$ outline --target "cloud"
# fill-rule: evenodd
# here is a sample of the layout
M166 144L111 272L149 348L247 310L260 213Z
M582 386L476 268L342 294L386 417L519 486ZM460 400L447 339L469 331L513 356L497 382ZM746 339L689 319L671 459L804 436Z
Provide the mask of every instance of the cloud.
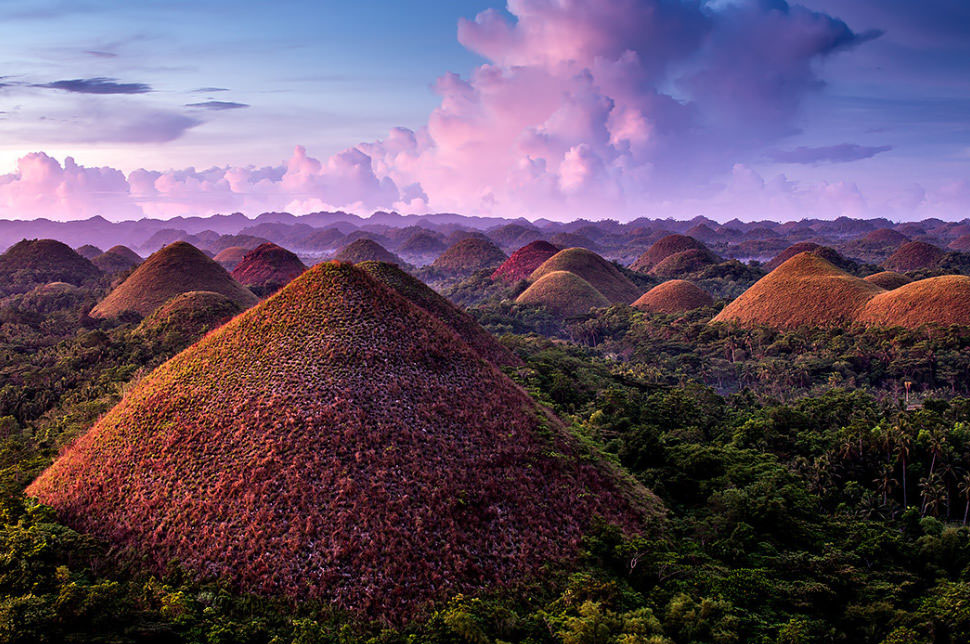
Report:
M803 146L789 150L777 150L769 151L767 155L771 160L782 163L804 164L833 163L843 163L871 158L880 153L892 150L892 146L865 146L847 143L837 145L820 147L807 147Z
M117 58L119 55L116 53L106 51L94 50L85 50L83 53L90 56L100 58Z
M143 94L153 91L149 85L142 83L119 83L116 79L101 77L61 80L35 86L39 87L62 90L74 93L106 95L111 94Z
M244 103L225 101L214 101L210 101L186 104L185 106L193 108L204 109L215 111L220 111L245 108L251 107L249 105Z
M222 92L231 91L227 88L215 87L203 87L192 90L193 93L209 93Z

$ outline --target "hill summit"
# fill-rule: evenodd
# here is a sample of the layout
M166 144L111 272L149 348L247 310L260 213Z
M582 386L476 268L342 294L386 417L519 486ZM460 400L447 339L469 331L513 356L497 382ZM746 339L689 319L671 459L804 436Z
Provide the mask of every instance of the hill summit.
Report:
M650 290L633 303L633 307L649 312L662 313L681 313L713 304L714 300L707 292L690 282L678 279L666 281Z
M479 270L495 268L502 264L507 258L504 252L489 239L477 237L469 237L459 241L450 247L431 264L434 268L444 272L459 275L469 275Z
M53 507L69 525L96 535L161 570L172 560L201 575L225 579L249 591L331 602L341 609L393 621L404 620L432 601L459 593L514 584L546 564L574 556L582 535L597 515L626 528L637 530L656 503L644 490L614 476L608 465L586 458L564 427L496 368L480 358L448 327L354 265L325 262L311 269L268 300L234 318L148 375L30 486L27 492Z
M966 325L970 324L970 277L959 275L948 275L915 281L878 295L870 300L859 313L858 320L864 324L871 326L916 328L929 323L946 325L953 324Z
M403 265L404 263L400 258L389 251L379 243L368 238L361 238L353 241L339 250L335 256L336 260L355 264L366 261L375 261Z
M99 278L102 274L97 267L68 246L56 240L46 239L25 240L15 244L0 256L0 296L27 292L37 286L52 282L64 282L78 286Z
M612 264L596 253L587 249L578 247L562 250L541 264L529 277L535 282L550 272L561 271L571 272L582 278L613 304L631 304L641 293L637 286L624 275Z
M544 262L559 252L559 248L545 240L536 240L516 250L490 277L494 280L502 280L506 282L515 282L525 279Z
M567 318L587 314L593 308L604 308L610 306L610 301L584 279L576 274L568 271L553 271L543 275L518 296L515 301L520 304L542 306L558 317Z
M261 245L245 254L242 260L232 271L231 276L242 285L258 289L265 294L275 292L303 273L307 268L300 259L293 253L271 242Z
M174 242L153 254L91 311L91 317L102 318L115 317L125 311L132 311L146 317L174 296L191 291L210 291L223 294L242 308L248 308L258 301L255 295L237 282L218 264L192 245L185 242Z
M634 261L630 268L637 272L648 272L670 256L687 251L705 251L710 252L703 243L690 236L678 234L672 234L664 237L655 242L651 247Z

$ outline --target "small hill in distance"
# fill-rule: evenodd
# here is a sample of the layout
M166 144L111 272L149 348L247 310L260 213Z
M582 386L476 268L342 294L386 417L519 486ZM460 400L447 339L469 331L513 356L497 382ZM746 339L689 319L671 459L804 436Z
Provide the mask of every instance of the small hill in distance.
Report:
M159 572L173 562L203 577L221 579L247 592L329 602L339 609L394 623L405 621L432 602L467 593L513 586L539 573L544 565L572 558L597 515L631 533L658 515L659 502L634 482L616 476L611 467L585 452L562 424L491 364L481 359L451 329L356 266L331 262L316 265L275 295L214 331L138 382L123 400L74 443L27 490L54 509L67 525L96 536Z
M875 284L886 290L893 290L912 282L912 280L904 275L893 271L885 271L865 277L865 281Z
M605 308L611 305L610 301L587 281L575 273L568 271L556 270L544 274L517 297L515 303L544 307L559 318L570 318L587 314L593 308Z
M91 260L93 264L99 268L105 274L110 275L131 270L142 262L142 258L133 251L127 247L122 245L116 245L103 253L95 257Z
M764 325L775 328L788 329L804 326L824 327L844 325L853 321L858 311L873 297L885 291L881 287L846 273L827 260L811 252L803 252L794 256L757 282L723 309L711 322L729 322L744 326Z
M526 279L544 262L556 254L560 249L554 245L543 240L536 240L518 249L490 275L493 280L500 280L511 283Z
M27 292L37 286L53 282L65 282L78 287L93 282L101 277L101 271L93 264L65 244L58 241L48 239L30 240L25 239L15 244L0 256L0 296Z
M146 317L172 297L190 291L210 291L222 294L244 309L253 305L259 300L253 293L234 280L221 266L187 242L174 242L153 254L91 311L91 317L100 318L116 317L127 310Z
M912 241L901 246L883 263L886 269L899 272L903 272L936 267L946 254L943 250L931 244L920 241Z
M888 228L881 228L868 233L859 240L867 244L890 245L900 246L911 241L907 236L895 230Z
M490 240L486 238L476 236L463 239L452 245L432 263L432 267L444 273L454 275L470 275L480 270L493 269L502 264L507 258L506 254Z
M702 270L719 262L719 258L712 252L706 249L692 249L680 252L667 256L649 270L649 274L663 278L674 278L686 276Z
M709 251L703 243L687 235L671 234L658 240L645 252L641 255L631 264L630 269L637 272L647 273L666 258L679 253L692 250Z
M339 261L354 264L367 261L375 261L401 265L405 264L400 258L389 251L377 242L367 238L360 238L351 242L339 250L334 258Z
M970 324L970 277L959 275L948 275L915 281L874 297L862 308L857 317L858 321L869 326L917 328L927 324L937 324L944 325L955 324L966 325Z
M837 267L844 269L850 265L835 249L812 242L799 242L788 247L777 255L764 266L765 270L771 272L793 257L804 252L808 252L823 259Z
M948 248L955 251L966 252L970 251L970 233L957 238L951 242L948 246Z
M74 249L78 254L86 259L91 260L104 252L99 248L91 244L86 244Z
M251 250L242 246L233 246L225 249L216 254L213 259L228 271L232 271L243 259L246 254Z
M307 268L300 259L293 253L271 242L267 242L248 252L243 259L231 272L231 276L239 283L254 290L257 294L265 296L275 292L303 273Z
M712 305L714 301L710 294L694 284L684 280L668 280L651 289L632 304L633 307L647 312L668 314L685 312L699 308Z
M161 343L170 351L178 351L187 347L243 310L238 304L222 294L209 291L190 291L171 298L140 323L133 333L153 341Z
M570 272L582 278L613 304L630 304L640 296L640 289L632 282L615 266L594 252L584 248L568 248L559 252L541 264L530 276L530 280L537 281L546 274L558 271Z

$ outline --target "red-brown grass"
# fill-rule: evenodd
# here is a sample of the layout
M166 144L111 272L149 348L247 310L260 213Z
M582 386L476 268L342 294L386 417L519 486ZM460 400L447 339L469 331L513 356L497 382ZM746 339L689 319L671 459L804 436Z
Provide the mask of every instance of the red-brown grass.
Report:
M557 317L566 318L587 314L593 308L602 308L610 306L611 302L588 282L576 274L568 271L552 271L543 275L516 298L517 303L544 307Z
M936 267L945 254L943 250L929 243L918 241L912 241L903 245L884 262L884 267L889 270L900 272Z
M967 234L960 237L951 242L948 247L952 250L963 252L970 251L970 234Z
M528 278L541 264L561 250L554 245L543 240L536 240L518 249L490 276L494 280L501 280L507 282L514 282Z
M503 263L507 258L506 254L490 240L477 237L470 237L461 240L451 246L432 263L432 267L446 273L457 275L469 275L480 270L495 268Z
M300 259L293 253L271 242L268 242L247 253L239 264L233 269L231 276L242 285L250 287L256 287L270 291L278 290L303 273L307 268Z
M404 263L398 256L392 253L377 242L367 238L359 238L340 249L335 256L336 260L355 264L366 261L375 261L403 265Z
M886 290L893 290L912 282L912 280L906 276L893 271L885 271L865 277L865 281L875 284Z
M966 325L970 324L970 277L959 275L948 275L915 281L885 293L880 294L873 298L862 308L857 317L858 321L870 326L917 328L926 324L955 324Z
M799 242L790 246L776 256L764 266L769 272L774 270L793 257L804 252L809 252L824 259L837 267L846 265L845 259L834 249L811 242Z
M213 259L228 271L232 271L243 259L246 254L251 250L242 246L234 246L225 249L216 254Z
M62 281L78 286L99 278L102 274L97 267L65 244L51 239L24 240L15 244L0 256L0 296L26 292L37 286L51 282Z
M898 246L911 241L906 235L892 229L886 228L882 228L872 231L861 238L860 241L870 244L887 245L894 245Z
M630 304L641 295L641 290L625 276L612 264L594 252L584 248L569 248L559 252L541 264L530 276L530 280L536 281L548 273L559 271L571 272L582 278L613 304Z
M655 242L650 248L636 259L630 267L633 271L642 272L648 272L655 266L671 255L690 250L709 250L703 243L687 235L673 234L664 237Z
M718 263L719 259L715 254L706 249L690 249L666 257L650 269L649 273L654 276L664 278L673 278L686 276L704 269L704 268Z
M86 244L74 249L78 254L86 259L91 260L104 252L99 248L90 244Z
M633 307L644 311L656 313L680 313L711 305L714 301L710 294L692 283L684 280L669 280L651 289L632 304Z
M239 305L220 293L205 291L193 291L174 296L142 321L134 331L135 334L154 339L166 341L177 337L185 347L202 337L208 332L227 321L242 311Z
M248 308L258 301L254 294L234 280L220 265L186 242L175 242L154 253L92 310L90 316L99 318L115 317L126 311L132 311L146 317L174 296L191 291L211 291L223 294L242 308Z
M777 328L784 328L837 326L850 323L869 299L886 291L878 286L846 273L828 261L810 252L803 252L793 257L757 282L720 312L711 322L730 322L745 326L765 325Z
M348 264L324 263L313 268L272 297L220 327L137 383L121 402L70 447L28 489L28 494L52 506L65 523L128 551L159 572L173 560L204 577L223 578L248 591L328 601L345 610L398 622L413 615L430 602L466 592L515 584L545 564L574 556L584 531L597 515L634 531L657 510L656 501L635 484L617 478L608 466L584 456L562 425L491 364L482 360L448 327L360 269Z
M142 258L133 251L127 247L122 245L117 245L97 256L91 260L93 264L106 274L111 274L118 273L130 270L141 263Z

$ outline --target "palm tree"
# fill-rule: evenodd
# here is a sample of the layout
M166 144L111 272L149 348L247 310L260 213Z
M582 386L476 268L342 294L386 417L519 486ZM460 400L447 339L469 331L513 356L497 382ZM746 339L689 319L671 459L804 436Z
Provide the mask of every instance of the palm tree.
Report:
M909 452L912 444L912 438L900 422L892 428L895 449L898 459L901 463L902 470L902 490L903 508L904 512L908 508L907 485L907 469Z
M966 502L962 525L967 525L968 517L970 514L970 471L967 471L959 483L959 490Z

